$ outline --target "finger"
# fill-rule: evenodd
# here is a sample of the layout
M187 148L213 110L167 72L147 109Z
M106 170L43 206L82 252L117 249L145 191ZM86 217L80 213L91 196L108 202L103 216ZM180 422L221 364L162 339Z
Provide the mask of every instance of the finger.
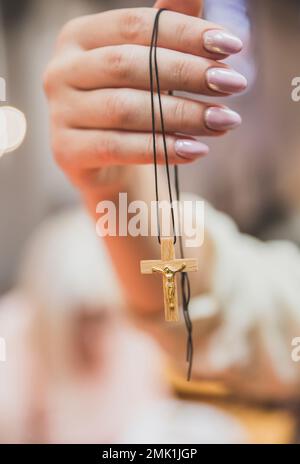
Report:
M70 59L64 68L65 77L68 84L80 89L88 90L99 88L125 87L149 90L150 86L149 71L149 47L124 45L123 46L107 47L80 53ZM247 81L243 76L224 65L208 59L164 49L157 49L157 55L161 90L178 90L209 95L229 94L243 91L247 85Z
M55 139L53 142L53 149L57 162L65 169L71 170L90 169L115 165L140 164L149 164L153 163L153 142L151 133L138 133L122 131L71 129L61 131L61 133L55 131ZM208 146L196 140L189 138L185 138L167 135L166 139L170 164L181 164L191 162L208 153ZM162 138L159 134L156 138L157 142L157 160L159 164L164 164L164 156Z
M60 42L75 42L84 49L88 50L105 46L127 44L150 45L154 20L157 10L149 8L136 8L110 11L95 15L86 16L73 20L65 26L61 35ZM158 43L159 47L216 59L222 59L230 54L239 52L242 48L242 43L240 39L227 32L222 26L197 18L166 10L160 17Z
M155 2L155 8L164 8L189 15L196 16L200 15L202 11L203 5L203 0L159 0Z
M65 124L69 127L95 129L115 129L133 131L150 132L152 128L150 92L144 91L139 91L128 89L104 89L87 92L72 92L72 96L68 100L68 106L64 112ZM162 101L165 131L169 133L175 133L179 132L191 135L221 135L224 131L237 127L241 122L240 116L228 108L179 97L162 95ZM156 111L156 131L161 131L159 113Z

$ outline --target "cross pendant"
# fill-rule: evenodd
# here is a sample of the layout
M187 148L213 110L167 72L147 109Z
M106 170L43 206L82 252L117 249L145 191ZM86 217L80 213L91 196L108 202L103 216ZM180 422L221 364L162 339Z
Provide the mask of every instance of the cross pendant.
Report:
M144 274L160 273L163 277L163 283L164 301L165 317L166 321L179 321L179 315L178 300L176 276L180 272L190 272L198 270L198 263L197 259L176 259L175 255L174 238L170 237L161 237L161 260L144 260L140 262L141 273Z

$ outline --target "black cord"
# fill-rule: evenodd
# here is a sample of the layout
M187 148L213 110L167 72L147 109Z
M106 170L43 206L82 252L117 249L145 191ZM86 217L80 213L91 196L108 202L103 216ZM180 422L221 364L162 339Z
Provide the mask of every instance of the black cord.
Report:
M172 225L175 245L177 236L176 232L172 193L166 136L161 98L158 64L157 59L157 47L159 24L159 18L161 13L167 9L159 9L155 17L151 41L149 60L150 82L151 104L152 130L153 148L154 168L155 186L156 204L157 222L158 240L160 244L161 233L159 213L159 191L158 182L157 159L156 130L155 116L154 93L153 62L154 55L154 68L157 91L162 135L164 152L165 164L171 213ZM189 278L187 272L181 273L181 288L183 312L187 333L187 350L186 359L188 364L187 381L191 378L193 355L192 322L189 313L189 304L191 295ZM180 191L178 166L175 164L174 171L175 188L177 203L179 206L180 198ZM181 232L179 229L179 245L181 258L184 258L182 238Z
M193 356L193 329L192 322L190 316L189 310L189 306L191 295L190 282L188 274L189 273L183 272L181 274L181 286L182 302L183 312L187 333L187 337L186 360L188 364L187 380L189 381L191 377L192 370ZM179 206L180 201L180 197L179 174L178 167L176 164L174 167L176 198ZM182 234L180 232L179 237L179 242L180 254L181 258L184 258L184 254L182 238Z
M155 112L154 99L154 90L153 67L153 54L154 56L154 65L158 99L160 115L162 137L163 141L165 164L167 176L168 189L171 212L171 216L174 239L174 245L176 242L176 236L175 219L173 203L168 155L164 122L160 88L159 74L157 58L157 46L159 23L159 18L161 13L167 9L159 9L155 18L152 35L149 58L150 81L151 99L152 129L152 130L154 161L155 184L156 202L158 240L160 244L161 233L159 215L159 194L158 183L157 160L156 137Z

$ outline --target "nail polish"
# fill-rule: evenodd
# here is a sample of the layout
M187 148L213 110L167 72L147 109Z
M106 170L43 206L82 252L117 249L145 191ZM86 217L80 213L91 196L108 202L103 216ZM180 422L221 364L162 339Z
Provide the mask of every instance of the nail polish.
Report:
M208 107L205 112L204 117L206 125L209 129L220 131L226 130L233 129L237 127L241 124L242 120L240 115L236 112L228 108L220 107Z
M245 77L232 69L224 68L218 67L220 68L209 68L206 73L207 83L208 87L213 90L218 92L227 93L237 93L243 91L247 86L247 81Z
M209 30L204 33L203 38L203 44L205 49L210 52L228 55L237 53L241 51L243 44L241 40L237 37L230 33L226 31L220 30Z
M206 155L209 151L209 150L208 146L196 140L184 139L178 139L175 143L175 150L178 155L191 160Z

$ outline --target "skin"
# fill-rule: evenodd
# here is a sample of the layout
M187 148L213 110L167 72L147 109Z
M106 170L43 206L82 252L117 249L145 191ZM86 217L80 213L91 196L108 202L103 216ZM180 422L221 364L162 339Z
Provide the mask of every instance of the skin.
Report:
M149 77L148 73L149 45L156 9L138 8L111 11L75 19L65 25L58 38L53 58L44 74L44 85L50 108L53 150L56 161L74 185L78 188L89 211L96 218L96 204L102 200L112 200L117 204L119 192L127 192L129 201L140 199L150 201L153 197L153 169L139 166L153 163L150 109ZM158 44L158 57L162 90L179 90L213 96L220 95L207 87L206 72L210 67L227 67L219 61L225 57L205 51L202 38L204 32L211 29L223 29L219 26L189 15L198 15L202 6L202 1L185 0L157 1L155 8L165 7L174 10L161 14ZM139 274L139 260L158 258L159 251L156 238L106 237L105 242L124 288L129 306L136 315L154 316L161 313L162 304L161 279ZM217 136L225 133L208 129L204 121L204 112L207 107L218 105L163 94L162 99L170 163L181 164L194 161L179 158L175 151L176 132L184 133L186 138L195 135ZM200 265L198 273L191 274L193 293L199 294L209 289L213 263L213 246L207 234L202 248L185 250L186 256L198 256ZM158 162L163 163L163 149L160 135L158 141Z

